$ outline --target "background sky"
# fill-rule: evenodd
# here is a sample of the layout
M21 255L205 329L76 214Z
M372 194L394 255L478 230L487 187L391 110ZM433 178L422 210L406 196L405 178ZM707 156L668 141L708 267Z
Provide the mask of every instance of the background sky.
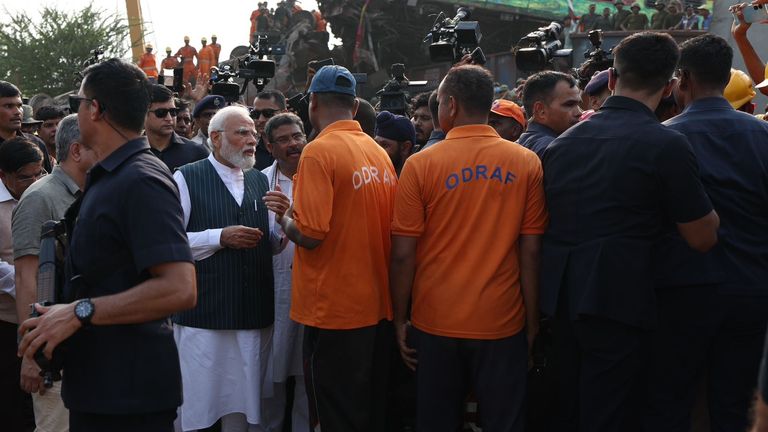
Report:
M250 15L260 1L240 0L141 0L141 6L147 34L145 41L153 44L159 59L165 56L165 47L170 46L174 52L183 45L183 36L188 35L191 39L190 44L199 50L201 37L205 36L210 43L212 33L218 36L218 43L222 45L222 58L227 59L232 49L239 45L245 45L248 40L248 33L250 29ZM55 7L66 11L79 9L91 3L98 8L125 16L125 0L2 0L1 13L4 14L4 8L11 12L18 11L26 11L34 20L43 6ZM315 0L303 0L296 3L306 10L318 9ZM269 8L275 7L278 1L268 0Z

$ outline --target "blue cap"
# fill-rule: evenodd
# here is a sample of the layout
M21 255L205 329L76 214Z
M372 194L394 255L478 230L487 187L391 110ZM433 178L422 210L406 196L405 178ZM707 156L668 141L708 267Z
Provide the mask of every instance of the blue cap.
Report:
M591 79L584 89L584 90L588 95L593 96L598 94L608 87L609 70L604 70L595 74Z
M375 135L378 136L400 142L410 141L414 145L416 144L415 129L413 125L409 119L403 116L393 114L387 111L381 111L376 118Z
M356 81L353 75L345 67L336 65L328 65L321 68L314 76L309 89L309 93L338 93L356 96Z
M220 109L226 107L226 102L223 96L217 95L208 95L199 101L195 106L192 114L193 118L197 118L203 110L210 109Z

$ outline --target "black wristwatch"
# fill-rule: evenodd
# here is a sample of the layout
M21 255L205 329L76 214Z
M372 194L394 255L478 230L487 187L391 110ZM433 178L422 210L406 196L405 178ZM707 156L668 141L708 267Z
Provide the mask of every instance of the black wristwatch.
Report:
M83 327L89 326L91 324L91 320L95 312L95 308L93 302L88 298L81 300L77 302L74 309L74 313L78 320L82 323Z

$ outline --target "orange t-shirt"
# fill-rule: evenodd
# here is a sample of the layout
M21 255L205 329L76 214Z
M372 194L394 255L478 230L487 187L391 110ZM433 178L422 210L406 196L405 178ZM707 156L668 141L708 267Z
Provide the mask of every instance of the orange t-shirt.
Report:
M392 317L388 275L391 245L390 229L397 183L397 178L389 156L376 142L363 132L355 120L336 121L323 130L302 152L294 184L293 215L297 227L302 234L323 241L320 246L312 250L297 246L293 264L292 297L290 318L303 324L326 329L352 329L374 325L383 319Z
M483 124L453 128L443 141L411 156L406 162L400 177L392 229L393 235L418 238L411 321L414 326L427 333L449 337L477 339L498 339L511 336L519 332L525 325L525 309L520 288L518 241L520 234L543 234L548 221L544 194L541 162L535 153L515 143L503 139L490 127Z
M144 53L141 57L138 65L145 73L147 77L151 77L158 78L158 71L154 54L148 53Z

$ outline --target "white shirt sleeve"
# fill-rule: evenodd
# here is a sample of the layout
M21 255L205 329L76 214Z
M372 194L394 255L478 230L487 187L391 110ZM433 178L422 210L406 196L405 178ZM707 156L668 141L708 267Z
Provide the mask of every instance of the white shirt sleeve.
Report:
M201 261L211 256L223 248L220 243L222 229L210 229L198 232L187 232L188 239L193 257L196 261ZM179 190L180 199L184 215L184 221L185 227L188 225L191 211L191 201L187 184L180 170L177 170L173 175Z
M7 262L0 260L0 292L6 293L15 298L15 267Z

